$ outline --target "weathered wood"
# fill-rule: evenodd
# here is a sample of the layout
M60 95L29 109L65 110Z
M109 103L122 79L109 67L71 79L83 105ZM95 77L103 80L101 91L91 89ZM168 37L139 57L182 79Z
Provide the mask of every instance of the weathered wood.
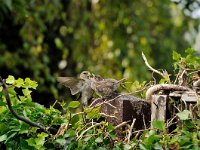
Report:
M166 116L167 104L168 96L166 95L154 95L152 96L151 111L151 122L155 120L159 120L166 121Z
M149 127L150 123L151 113L151 108L150 104L143 100L133 96L129 95L120 95L118 94L114 96L107 99L97 99L90 105L93 107L98 105L101 104L101 112L111 116L116 116L116 118L110 117L106 117L106 120L116 126L125 121L129 122L129 124L131 124L133 119L136 119L134 126L135 129L140 130L138 129L143 129Z
M195 92L187 92L181 95L181 100L187 102L196 102L200 99L200 95L199 97Z

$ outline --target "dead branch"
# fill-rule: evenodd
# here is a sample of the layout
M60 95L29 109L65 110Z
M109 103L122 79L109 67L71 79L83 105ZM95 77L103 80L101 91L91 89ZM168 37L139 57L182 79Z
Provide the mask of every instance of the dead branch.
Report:
M77 140L81 139L85 133L91 129L104 123L105 122L99 122L101 123L97 123L91 126L82 132L77 138Z
M53 139L55 139L59 136L61 135L62 137L67 129L68 129L69 125L70 124L65 124L65 123L61 125L57 132L53 137Z
M136 119L134 118L131 125L129 130L128 133L128 138L127 136L128 141L126 142L130 143L130 139L132 134L132 132Z
M103 113L98 113L101 115L105 117L113 118L118 119L116 116L110 115Z
M153 95L157 92L161 90L165 90L176 91L191 91L193 90L187 87L177 85L171 84L158 84L160 85L155 85L149 88L146 93L146 99L148 103L151 103L152 99L152 95Z
M2 84L4 93L8 107L10 111L13 115L13 116L19 120L20 120L32 126L37 127L43 131L48 133L46 127L43 126L36 123L32 121L27 118L24 117L17 114L12 107L12 106L9 94L8 95L8 90L6 84L5 79L2 79L0 76L0 81Z
M193 86L196 87L200 87L200 79L196 80L198 81L193 82Z
M159 71L150 66L148 62L146 57L142 51L142 57L147 67L152 71L160 75L164 78L168 78L167 73L162 73Z
M121 123L116 126L115 127L114 129L116 130L117 129L128 124L128 122L123 122Z

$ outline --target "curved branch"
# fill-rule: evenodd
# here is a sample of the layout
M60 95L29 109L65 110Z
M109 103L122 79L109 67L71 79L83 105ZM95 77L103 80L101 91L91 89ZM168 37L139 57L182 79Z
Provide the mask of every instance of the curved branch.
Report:
M40 129L45 132L47 132L47 129L45 127L38 124L34 122L33 122L30 120L26 118L24 118L24 117L17 114L12 107L12 106L9 94L8 95L8 91L5 81L5 79L2 79L0 76L0 81L2 84L4 93L8 107L10 111L14 116L15 117L20 120L23 121L28 124L32 126L38 127Z
M191 91L193 90L187 87L177 85L171 84L157 84L159 85L155 85L149 88L146 93L146 99L148 103L151 103L152 99L152 95L156 92L162 90L167 90L182 91Z
M146 58L146 57L142 51L142 57L145 63L150 70L160 75L164 78L166 78L166 75L163 73L162 73L159 71L150 66Z

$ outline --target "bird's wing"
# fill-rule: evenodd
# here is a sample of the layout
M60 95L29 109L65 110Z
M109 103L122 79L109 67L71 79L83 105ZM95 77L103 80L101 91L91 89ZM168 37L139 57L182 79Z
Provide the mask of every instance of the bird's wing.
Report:
M66 87L70 88L71 94L74 95L82 91L84 86L84 84L85 84L87 83L83 80L78 78L72 77L57 77L57 80L58 82Z
M97 94L98 92L101 96L105 96L109 95L116 90L116 89L113 84L114 83L106 81L102 81L98 83L96 87L96 88Z
M90 87L91 86L86 83L82 91L82 95L81 99L82 103L84 106L88 106L88 102L92 97L94 93L94 90Z

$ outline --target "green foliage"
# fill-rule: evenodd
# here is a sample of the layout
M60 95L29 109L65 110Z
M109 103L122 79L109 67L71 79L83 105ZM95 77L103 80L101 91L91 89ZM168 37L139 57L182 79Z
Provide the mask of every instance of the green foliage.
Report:
M157 68L162 68L171 69L170 55L171 50L186 49L189 45L184 38L185 33L194 26L198 21L185 17L179 8L172 2L168 0L158 1L159 0L127 1L115 0L115 2L103 0L90 0L86 1L82 0L78 1L68 0L57 0L50 3L48 0L35 0L31 1L23 0L2 0L0 7L0 63L0 72L5 76L11 74L17 77L30 77L39 82L40 87L36 92L40 95L41 99L45 99L47 94L52 95L56 98L58 97L58 92L55 86L55 77L63 75L73 76L84 70L89 70L102 75L119 79L125 77L133 81L138 80L140 81L150 79L151 75L141 59L141 51L144 51L150 63Z
M183 69L187 70L186 69L190 71L193 70L199 70L200 68L200 57L197 55L195 50L191 48L190 48L186 50L185 51L185 55L187 56L182 56L182 55L174 51L173 52L173 59L175 60L174 67L176 69L182 69L183 71Z
M190 116L191 112L187 110L183 110L182 112L178 113L177 114L178 117L182 120L188 120L189 118L189 114Z
M53 127L59 131L55 134L51 134L42 132L40 130L14 118L8 109L3 95L3 91L0 89L0 149L3 144L8 149L25 149L36 150L49 149L84 150L91 149L106 150L111 149L116 150L127 149L125 150L140 149L144 150L155 149L163 150L166 149L191 149L198 150L200 146L200 113L197 111L197 119L193 120L190 110L184 110L176 114L179 119L179 124L171 133L167 134L167 125L165 122L157 120L152 122L153 128L151 129L145 129L139 138L137 134L133 134L128 143L127 141L127 137L118 137L115 131L115 127L111 124L107 122L97 120L101 117L100 112L100 107L90 108L86 108L83 113L74 113L74 109L78 108L81 104L77 101L72 101L67 105L60 103L65 110L64 114L51 106L50 108L46 108L39 104L32 102L31 94L33 89L37 88L37 82L33 81L29 78L22 79L20 78L17 79L13 76L8 76L6 82L9 86L9 94L11 98L12 105L14 109L19 115L23 116L48 128ZM174 58L178 62L182 56L177 53L174 53ZM140 85L137 82L136 88ZM21 94L17 94L21 90Z

